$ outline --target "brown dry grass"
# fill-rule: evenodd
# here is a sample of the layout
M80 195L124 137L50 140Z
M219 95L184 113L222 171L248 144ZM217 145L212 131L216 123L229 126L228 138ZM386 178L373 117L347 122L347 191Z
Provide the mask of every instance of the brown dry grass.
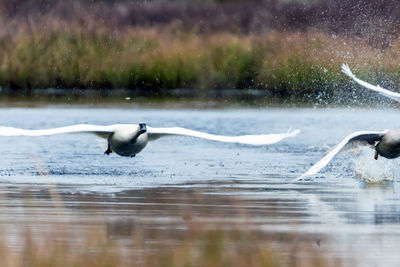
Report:
M324 31L321 27L305 28L300 31L284 31L271 29L264 31L240 31L225 30L202 32L194 26L188 28L181 19L172 20L167 23L157 23L153 26L137 23L121 23L121 12L118 6L111 6L108 11L105 5L84 6L78 1L70 1L72 11L63 12L64 5L51 6L42 13L29 12L25 18L18 14L0 17L0 86L17 90L28 88L94 88L143 90L155 95L162 89L188 88L200 93L210 89L246 89L253 88L266 90L273 96L284 98L322 95L329 99L350 91L351 84L340 72L341 63L349 63L361 78L367 78L369 82L378 83L385 81L382 85L391 87L399 82L400 42L395 32L383 33L380 27L375 34L338 34L333 31ZM388 22L380 26L391 27L396 22ZM379 37L382 43L371 42L372 38ZM152 13L147 13L150 19Z
M0 236L0 266L8 267L83 266L101 267L116 266L202 266L217 267L230 266L234 267L317 266L341 266L344 262L336 255L332 254L328 240L322 237L280 232L274 233L260 231L256 224L252 222L252 217L242 207L240 199L232 196L213 198L195 190L186 192L162 190L162 194L158 195L152 190L145 190L139 195L121 195L121 203L126 204L128 200L139 201L155 205L140 205L134 210L136 219L142 214L144 221L127 221L117 216L107 218L107 211L97 210L99 202L109 202L108 196L92 195L62 195L54 185L48 185L46 194L28 190L12 195L10 200L3 190L0 196L1 208L13 207L11 200L18 199L18 207L25 207L11 213L17 215L16 225L12 226L2 224ZM166 219L160 226L146 216L162 207L169 207L165 212ZM223 220L225 214L218 208L220 202L229 207L229 216L235 215L233 221ZM176 192L178 198L174 200L169 197L165 198L164 194ZM114 196L111 201L118 203L118 196ZM110 213L118 214L118 206ZM95 207L98 212L86 212ZM181 204L183 200L186 205L170 205L174 203ZM39 164L38 171L45 171ZM26 218L25 222L21 224L21 218ZM121 221L112 221L112 219L122 219ZM82 207L75 207L78 202ZM270 216L275 216L272 209ZM89 215L94 220L91 224ZM73 212L76 208L80 212Z
M147 232L139 230L134 231L129 241L120 242L116 239L111 238L107 233L107 227L98 226L93 230L88 230L84 233L80 233L76 240L65 238L69 236L78 236L67 225L48 230L48 234L34 237L30 231L21 234L22 248L10 248L6 239L2 238L0 242L0 265L7 267L28 266L32 267L59 266L91 266L95 267L116 266L208 266L213 267L228 266L237 267L256 266L342 266L342 261L337 258L333 258L325 251L319 251L318 246L310 246L308 242L302 242L293 238L289 251L282 252L278 249L273 247L273 240L266 237L261 233L243 230L211 230L201 229L201 225L196 224L197 229L189 229L178 241L172 242L163 236L152 233L150 239Z

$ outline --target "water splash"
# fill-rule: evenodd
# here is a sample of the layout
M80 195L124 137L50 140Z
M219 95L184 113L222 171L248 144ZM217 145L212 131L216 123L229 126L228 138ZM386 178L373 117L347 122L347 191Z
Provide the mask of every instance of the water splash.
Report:
M373 157L374 151L369 148L365 147L359 149L359 153L357 153L357 157L353 158L355 176L361 180L370 183L379 183L389 181L394 181L399 175L399 160L392 160L381 157L375 161Z

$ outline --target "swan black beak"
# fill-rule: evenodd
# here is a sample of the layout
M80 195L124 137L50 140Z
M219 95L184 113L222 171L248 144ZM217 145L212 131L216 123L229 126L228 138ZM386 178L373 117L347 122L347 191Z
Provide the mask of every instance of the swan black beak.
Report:
M146 132L147 130L146 124L144 123L140 123L139 126L139 133L141 134Z
M378 151L375 151L374 159L377 160L378 158Z

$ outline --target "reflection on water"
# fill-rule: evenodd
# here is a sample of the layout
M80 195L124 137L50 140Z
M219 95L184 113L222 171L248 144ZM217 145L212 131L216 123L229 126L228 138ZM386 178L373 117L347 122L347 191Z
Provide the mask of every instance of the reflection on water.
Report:
M286 245L296 237L309 244L350 262L394 265L398 264L397 249L400 239L400 196L398 190L398 160L373 159L373 150L367 147L342 153L325 169L310 181L296 184L290 182L324 155L348 133L359 130L377 130L396 127L398 113L391 110L285 110L276 109L254 110L216 110L212 111L100 109L8 109L0 110L0 124L26 128L46 128L78 123L103 124L145 122L154 127L180 126L212 133L231 135L281 132L297 128L302 130L301 134L276 145L261 147L215 143L187 138L165 138L152 143L134 159L103 155L105 141L92 136L76 135L29 138L1 138L3 154L0 163L0 226L6 230L14 247L18 248L21 241L14 237L29 228L37 238L45 233L51 225L66 224L77 232L106 224L108 237L125 242L139 226L147 234L146 238L155 242L154 233L162 236L172 243L179 241L189 222L201 223L204 227L254 230L270 237L283 252L291 253ZM79 239L79 233L69 238ZM366 179L376 182L367 184Z

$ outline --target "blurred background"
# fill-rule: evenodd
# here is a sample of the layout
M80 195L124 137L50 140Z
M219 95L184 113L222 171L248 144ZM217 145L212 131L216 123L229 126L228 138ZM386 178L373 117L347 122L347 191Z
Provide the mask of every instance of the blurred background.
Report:
M199 98L232 97L236 100L254 100L254 95L265 96L263 103L288 101L292 103L348 103L355 85L339 72L341 64L348 63L358 76L391 89L400 82L399 67L399 41L400 5L398 1L349 0L345 1L331 0L298 1L294 0L251 0L247 1L229 0L186 1L182 0L169 1L79 0L16 0L10 1L0 0L0 84L3 97L12 95L27 96L71 94L81 96L87 94L103 96L114 96L118 95L166 98Z

